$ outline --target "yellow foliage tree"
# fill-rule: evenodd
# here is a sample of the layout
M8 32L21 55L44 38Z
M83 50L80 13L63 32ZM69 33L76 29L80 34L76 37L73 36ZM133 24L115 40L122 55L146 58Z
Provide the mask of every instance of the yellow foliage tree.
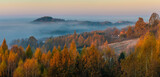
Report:
M20 58L18 65L18 66L14 72L13 75L13 77L25 77L24 74L23 62Z
M153 73L150 73L154 70L150 70L152 65L152 63L151 63L154 59L153 60L153 56L156 50L156 41L155 37L152 33L148 32L144 37L141 37L141 38L137 45L136 46L135 52L134 52L124 60L123 60L121 64L123 73L122 75L125 76L130 77L134 76L133 77L137 76L138 77L147 77L145 76L153 77L151 76L155 77L153 75Z
M36 57L34 58L38 60L38 63L41 59L42 53L40 48L37 48L34 55Z
M6 40L4 38L2 45L1 46L4 51L7 50L8 50L8 45L6 44Z
M5 73L7 70L7 66L5 61L2 61L0 65L0 75L1 77L5 77Z
M12 52L14 51L10 51L8 59L8 76L12 76L13 76L13 72L16 67L18 59L17 54L17 53ZM11 75L10 74L11 71Z
M33 58L31 59L26 59L26 61L25 61L23 66L24 68L25 77L39 77L40 75L40 68L37 60Z
M82 62L81 60L82 64L83 67L81 67L83 71L82 72L82 76L87 76L92 77L93 76L98 77L102 75L101 70L104 66L104 60L101 53L100 53L96 47L92 44L89 48L88 47L86 51L82 56L82 60L81 58Z
M56 50L52 57L50 61L49 75L49 76L53 77L54 76L60 76L61 74L62 69L60 68L62 68L61 65L61 58L60 53L57 49L57 52Z

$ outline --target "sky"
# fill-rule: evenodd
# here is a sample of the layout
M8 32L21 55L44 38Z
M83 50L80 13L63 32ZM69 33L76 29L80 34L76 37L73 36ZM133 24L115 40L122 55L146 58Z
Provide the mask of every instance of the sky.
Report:
M160 13L160 0L0 0L0 16L42 16L46 15L69 16L139 16L144 15L142 16L149 15L154 12Z

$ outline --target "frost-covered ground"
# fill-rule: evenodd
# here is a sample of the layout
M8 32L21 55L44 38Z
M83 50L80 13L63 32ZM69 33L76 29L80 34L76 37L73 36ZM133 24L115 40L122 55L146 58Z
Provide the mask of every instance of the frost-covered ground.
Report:
M120 42L112 43L108 45L113 49L114 49L115 52L118 56L122 51L123 53L123 51L127 53L127 54L133 51L136 44L137 44L138 40L139 39L130 39L132 40L128 40ZM107 46L101 46L102 48Z

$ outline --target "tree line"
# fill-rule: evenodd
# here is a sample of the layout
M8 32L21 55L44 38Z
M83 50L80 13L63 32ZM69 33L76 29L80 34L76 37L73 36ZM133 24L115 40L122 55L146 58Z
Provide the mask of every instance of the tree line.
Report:
M9 50L5 40L5 38L0 48L0 77L76 77L74 76L79 77L83 76L86 77L101 77L110 76L110 77L118 75L118 74L120 71L119 67L120 63L120 61L119 63L117 57L115 54L114 50L112 50L109 46L101 51L93 44L89 47L84 47L81 52L78 52L76 46L75 41L72 41L69 48L65 45L63 49L59 46L58 48L54 47L52 51L45 52L40 49L42 48L36 48L36 50L34 51L32 51L30 46L29 44L25 51L23 48L23 47L15 45L10 49Z
M125 52L123 52L118 55L115 54L117 53L113 49L108 46L108 41L102 42L106 47L102 49L99 49L99 44L96 44L100 41L90 42L92 43L88 46L83 46L83 48L79 51L78 52L77 45L77 41L80 41L74 39L70 40L69 44L65 44L63 47L59 45L58 47L56 46L52 47L52 51L51 49L46 52L45 47L38 47L34 50L33 50L31 45L29 44L25 50L22 46L14 45L9 49L5 39L4 38L3 42L0 47L0 77L159 77L160 75L160 42L160 24L157 20L151 25L144 22L142 18L138 18L140 19L136 22L135 27L130 27L126 29L128 30L122 29L126 31L124 32L120 32L122 33L120 37L125 37L129 38L134 37L140 37L138 42L135 47L135 51L128 53L130 54L125 54ZM76 34L69 36L76 38L77 34L75 33ZM114 33L117 34L118 30L116 31L115 29ZM89 38L88 41L90 41ZM52 41L49 42L52 43Z
M76 46L75 41L71 41L70 47L64 46L64 48L58 47L59 48L54 47L52 51L45 52L40 49L42 48L36 48L36 50L32 51L30 46L29 44L25 51L23 47L15 45L10 49L9 50L5 40L3 42L0 48L0 77L83 77L135 77L159 77L160 75L159 66L160 68L160 36L159 34L157 38L152 32L148 31L143 37L142 35L139 41L135 47L135 51L130 53L131 54L125 54L125 52L122 52L119 56L115 54L114 50L109 47L107 43L105 43L106 47L105 49L100 50L96 47L94 43L89 47L85 47L80 51L82 52L78 52Z

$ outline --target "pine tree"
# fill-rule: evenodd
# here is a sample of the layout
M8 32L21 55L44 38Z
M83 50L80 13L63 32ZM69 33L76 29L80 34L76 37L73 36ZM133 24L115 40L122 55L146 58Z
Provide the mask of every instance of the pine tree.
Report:
M125 59L125 52L121 52L119 58L118 57L118 62L121 63L121 60Z

